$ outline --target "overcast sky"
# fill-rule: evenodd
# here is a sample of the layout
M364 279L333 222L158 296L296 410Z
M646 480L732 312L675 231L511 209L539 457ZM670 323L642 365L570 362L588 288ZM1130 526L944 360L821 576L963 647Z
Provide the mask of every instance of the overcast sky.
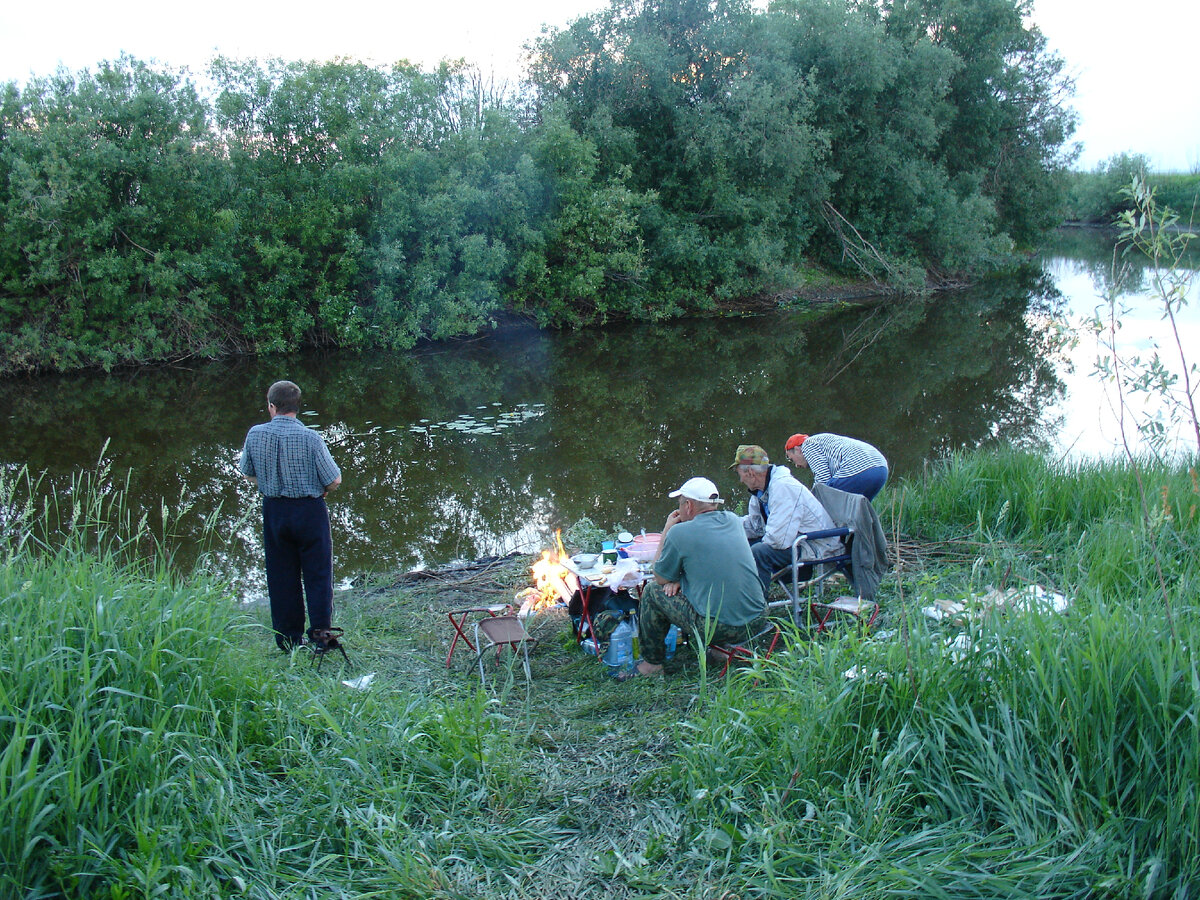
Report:
M303 0L212 0L198 7L152 0L61 0L47 4L12 0L0 21L0 80L24 81L31 75L48 75L61 63L74 71L117 56L122 52L201 72L215 52L234 57L323 59L339 56L384 63L404 58L427 68L441 59L462 57L505 78L516 75L522 43L537 36L543 25L562 26L574 17L605 5L599 0L397 0L389 5L373 0L343 0L319 4ZM1200 3L1192 0L1035 0L1035 20L1077 77L1078 140L1085 145L1079 166L1089 168L1122 151L1144 153L1158 170L1200 170L1200 103L1193 46L1200 29Z

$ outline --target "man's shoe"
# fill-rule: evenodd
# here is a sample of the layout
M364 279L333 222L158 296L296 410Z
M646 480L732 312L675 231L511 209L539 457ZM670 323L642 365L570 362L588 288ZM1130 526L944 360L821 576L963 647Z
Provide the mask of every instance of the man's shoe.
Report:
M276 633L275 638L278 648L285 653L290 653L305 643L305 639L303 635L287 635L280 633Z

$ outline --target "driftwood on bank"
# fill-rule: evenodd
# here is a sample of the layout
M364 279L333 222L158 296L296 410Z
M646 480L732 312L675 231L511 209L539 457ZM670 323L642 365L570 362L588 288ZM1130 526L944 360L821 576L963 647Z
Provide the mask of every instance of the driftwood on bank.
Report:
M376 594L392 590L402 586L423 584L431 582L439 586L465 587L474 585L495 583L495 575L518 561L530 558L529 553L513 552L503 556L482 557L473 561L457 562L433 569L414 570L398 575L387 584L374 589L369 593Z

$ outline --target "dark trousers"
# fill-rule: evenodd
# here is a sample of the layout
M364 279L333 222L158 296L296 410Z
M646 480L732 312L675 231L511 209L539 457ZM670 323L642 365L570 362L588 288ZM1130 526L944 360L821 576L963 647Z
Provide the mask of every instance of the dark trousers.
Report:
M872 501L887 481L889 471L886 466L879 466L864 471L853 476L833 478L828 482L829 486L848 493L857 493Z
M769 598L771 580L774 573L791 565L791 548L784 550L776 550L758 539L751 541L751 547L760 581L763 587L764 595ZM808 580L812 574L812 566L803 565L799 569L799 576L801 580Z
M325 629L331 626L333 585L331 532L327 506L323 498L263 498L263 530L268 590L273 628L280 646L297 643L305 632L305 600L306 598L310 629Z

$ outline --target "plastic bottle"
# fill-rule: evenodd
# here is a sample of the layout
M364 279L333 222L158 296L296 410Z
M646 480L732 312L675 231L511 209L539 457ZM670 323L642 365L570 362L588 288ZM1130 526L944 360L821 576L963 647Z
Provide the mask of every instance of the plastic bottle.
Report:
M639 631L637 614L634 611L630 616L633 631L632 640L632 664L635 665L640 658L639 639Z
M617 626L610 637L609 646L604 656L603 660L614 672L618 672L622 669L629 667L633 664L633 641L634 629L632 624L628 619L624 619Z
M676 652L679 630L676 625L672 624L669 629L665 637L666 653L666 659L671 660Z
M598 650L595 640L588 638L581 642L580 646L584 653L593 656L598 656Z

